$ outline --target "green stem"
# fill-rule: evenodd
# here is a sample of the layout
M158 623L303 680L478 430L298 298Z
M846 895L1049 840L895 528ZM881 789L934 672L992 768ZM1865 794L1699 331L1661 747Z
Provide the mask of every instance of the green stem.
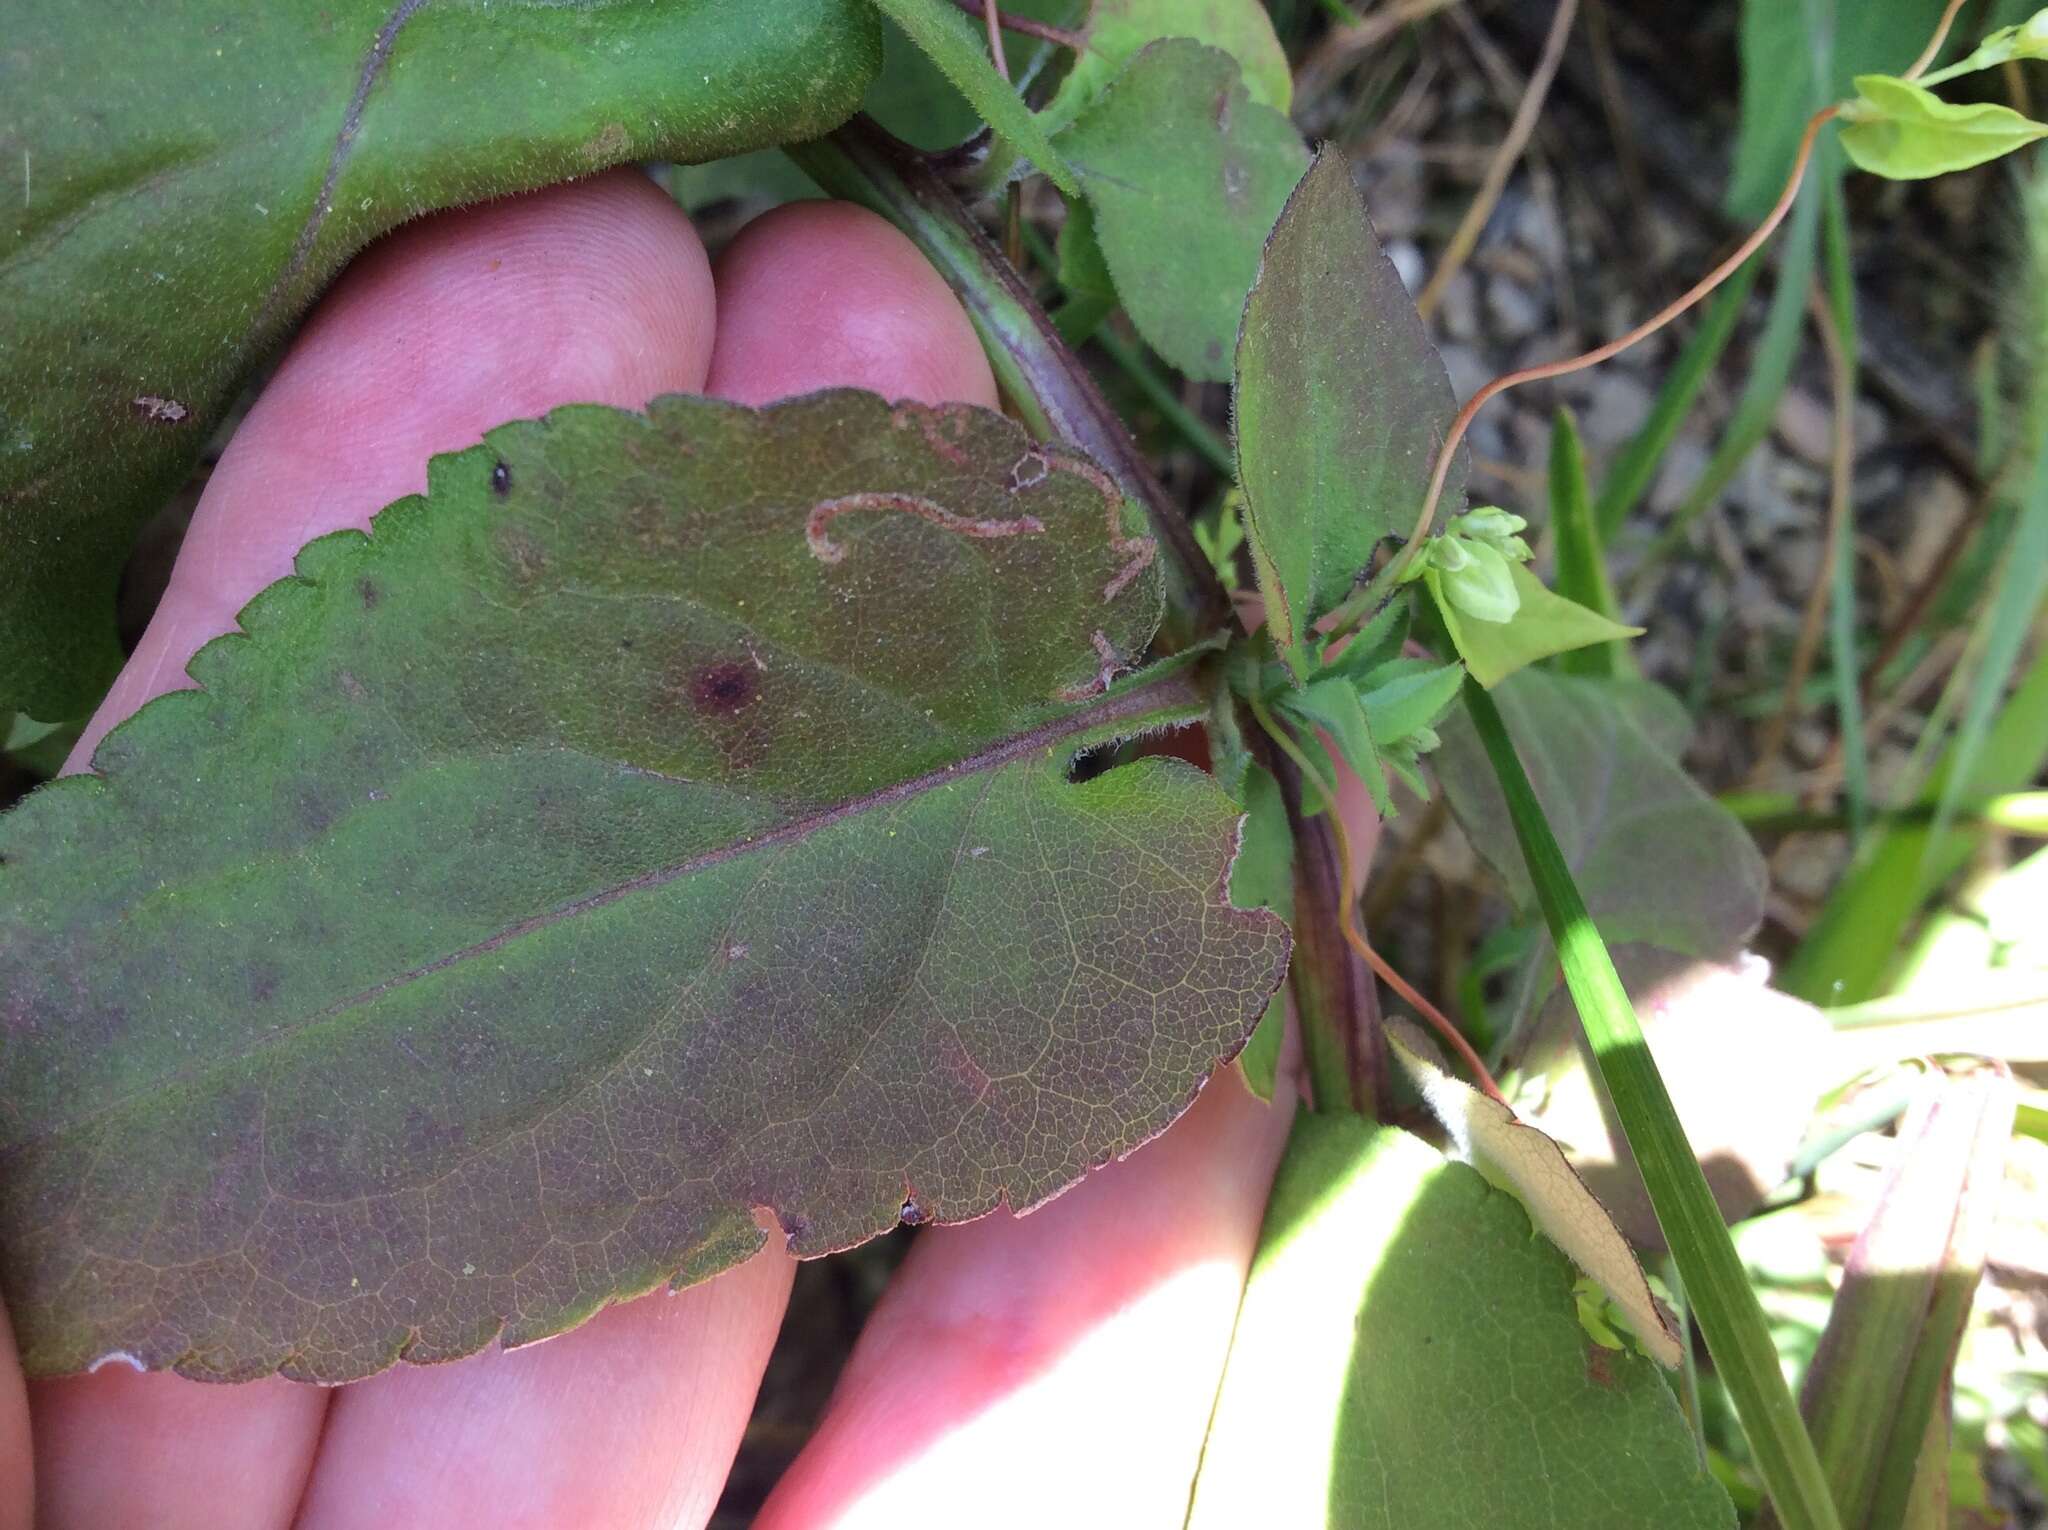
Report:
M1147 513L1163 555L1169 605L1162 633L1173 647L1186 647L1232 620L1229 598L1195 541L1188 519L1168 498L1125 427L1012 267L954 195L917 154L861 118L825 138L784 147L789 157L829 195L867 207L903 231L952 286L983 344L1003 395L1028 429L1040 437L1063 439L1094 458Z
M1740 1418L1781 1522L1789 1530L1841 1530L1817 1455L1781 1372L1768 1325L1643 1036L1625 990L1578 890L1490 694L1469 679L1464 690L1467 707L1500 786L1564 973L1607 1093L1639 1168L1698 1325Z

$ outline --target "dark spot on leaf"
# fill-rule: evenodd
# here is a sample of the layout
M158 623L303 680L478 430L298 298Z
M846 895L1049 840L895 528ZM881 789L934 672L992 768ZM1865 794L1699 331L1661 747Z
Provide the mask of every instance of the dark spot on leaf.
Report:
M500 498L508 497L511 487L511 472L508 464L499 459L494 465L491 472L490 481L493 494Z
M734 716L757 698L759 690L756 674L749 665L733 661L722 661L704 667L695 674L690 685L691 702L701 714L714 716Z
M912 1227L920 1226L929 1219L929 1213L912 1197L907 1197L903 1202L899 1212L899 1220L902 1225Z
M1210 362L1216 363L1221 361L1223 353L1221 341L1212 338L1207 343L1205 347L1205 355Z
M809 1232L811 1225L811 1219L801 1214L776 1211L776 1217L792 1250Z
M281 973L275 965L263 963L252 968L249 975L249 991L252 1002L265 1003L275 996L281 980Z
M1613 1389L1617 1384L1610 1362L1609 1352L1606 1348L1596 1343L1589 1342L1587 1347L1586 1374L1589 1381L1602 1388Z
M365 577L358 580L357 590L363 609L374 610L381 601L382 595L380 587L371 579Z
M634 640L630 637L621 637L618 641L618 647L623 651L632 651L635 645Z

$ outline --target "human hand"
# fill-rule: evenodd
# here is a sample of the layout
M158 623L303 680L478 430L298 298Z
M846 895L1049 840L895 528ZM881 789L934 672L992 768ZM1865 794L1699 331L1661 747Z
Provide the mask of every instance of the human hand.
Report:
M359 259L317 310L211 477L156 618L71 761L80 770L100 734L151 697L186 684L184 664L261 587L288 573L301 545L424 488L427 457L472 443L486 427L576 400L637 407L661 392L700 391L752 403L839 384L933 402L995 403L994 382L964 316L945 286L901 236L869 215L836 203L789 206L750 226L712 269L685 217L642 176L626 172L413 224ZM1290 1104L1260 1107L1226 1069L1171 1134L1030 1216L925 1230L866 1329L819 1429L759 1517L762 1527L1066 1524L1132 1527L1179 1524ZM492 1525L634 1530L703 1524L727 1474L790 1290L792 1263L775 1242L749 1264L694 1289L621 1303L551 1343L324 1389L277 1380L224 1388L114 1368L23 1387L9 1348L0 1357L0 1527L30 1523L48 1530Z

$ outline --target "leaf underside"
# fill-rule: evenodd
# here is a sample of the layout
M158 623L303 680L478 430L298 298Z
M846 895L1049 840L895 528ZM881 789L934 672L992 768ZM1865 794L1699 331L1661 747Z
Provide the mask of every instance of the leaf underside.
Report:
M198 458L239 388L349 257L379 235L424 212L530 189L646 159L706 160L826 132L850 115L880 63L879 21L865 0L303 0L247 5L225 0L12 1L0 54L0 138L9 177L0 205L0 544L9 549L9 577L0 587L0 707L52 720L84 714L116 670L115 586L138 529Z
M387 508L372 531L323 538L191 664L199 689L162 697L104 740L90 775L44 787L0 823L0 1284L31 1372L71 1372L113 1351L199 1377L333 1380L552 1335L612 1300L727 1269L761 1245L755 1208L771 1210L798 1255L824 1254L906 1221L1030 1206L1162 1130L1250 1031L1286 964L1285 926L1226 899L1239 812L1203 774L1154 758L1073 783L1076 750L1198 715L1201 697L1177 675L1109 681L1145 651L1161 599L1137 516L1093 466L982 410L920 408L839 391L760 410L675 396L643 415L576 405L432 463L429 494Z
M1768 876L1749 832L1685 773L1677 760L1690 732L1684 709L1668 692L1642 682L1594 681L1531 669L1515 673L1493 691L1570 868L1604 939L1611 944L1642 943L1709 960L1728 961L1741 952L1762 921ZM1525 911L1536 898L1500 791L1465 710L1459 706L1441 726L1442 745L1430 758L1451 811L1473 846L1502 879L1511 902ZM1558 977L1551 943L1540 939L1514 980L1510 1005L1517 1026L1508 1055L1519 1056L1528 1018Z

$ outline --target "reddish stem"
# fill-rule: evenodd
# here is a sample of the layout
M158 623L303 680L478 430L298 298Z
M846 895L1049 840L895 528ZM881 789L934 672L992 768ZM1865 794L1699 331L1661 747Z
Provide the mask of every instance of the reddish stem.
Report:
M1389 575L1395 579L1417 553L1429 531L1457 449L1479 410L1496 396L1520 384L1568 375L1601 363L1657 332L1703 299L1745 263L1773 233L1790 210L1806 172L1820 129L1838 113L1839 105L1830 105L1815 113L1808 121L1789 176L1775 206L1751 234L1726 258L1679 298L1624 335L1581 355L1512 372L1493 379L1476 392L1455 417L1436 458L1433 474L1420 514Z

